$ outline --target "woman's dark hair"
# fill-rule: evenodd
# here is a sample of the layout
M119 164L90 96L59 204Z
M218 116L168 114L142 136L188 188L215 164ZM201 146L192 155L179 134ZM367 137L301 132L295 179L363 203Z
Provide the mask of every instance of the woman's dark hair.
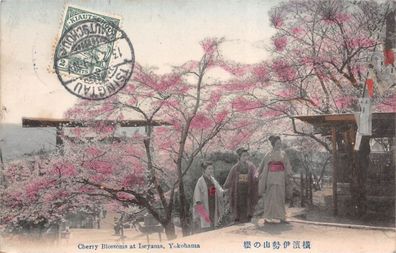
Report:
M244 148L245 147L241 147L237 149L236 152L238 154L239 158L241 157L244 152L248 152L248 149Z
M211 161L204 161L202 162L201 163L201 168L203 172L207 169L207 167L211 166L212 164L213 166L213 162Z
M279 136L271 135L273 136L271 136L268 138L272 146L273 147L274 147L277 140L281 140Z

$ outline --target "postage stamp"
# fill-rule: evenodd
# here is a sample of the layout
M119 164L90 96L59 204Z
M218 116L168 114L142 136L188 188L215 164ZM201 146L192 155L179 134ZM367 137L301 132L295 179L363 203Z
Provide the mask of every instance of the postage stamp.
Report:
M105 16L86 11L73 7L68 7L63 26L61 37L55 49L54 64L55 71L63 86L71 93L83 99L95 100L99 100L107 98L113 95L123 88L130 78L132 74L135 60L134 52L132 44L125 32L119 28L119 19Z

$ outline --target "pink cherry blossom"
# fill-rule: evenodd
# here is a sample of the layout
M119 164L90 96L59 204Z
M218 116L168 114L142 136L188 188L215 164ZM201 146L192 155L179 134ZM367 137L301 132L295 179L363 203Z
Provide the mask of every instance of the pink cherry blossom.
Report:
M123 88L123 92L124 91L129 94L134 94L136 93L136 89L137 89L135 85L133 83L129 83Z
M249 131L248 129L240 129L242 130L233 135L227 144L227 148L231 150L234 150L238 147L242 145L240 144L247 142L245 141L249 140L253 133L253 131Z
M193 119L191 123L191 128L194 129L204 129L211 128L213 125L213 121L212 121L206 116L202 113L197 113L195 117Z
M86 151L87 154L94 157L99 155L103 152L101 150L95 147L91 146L87 148Z
M291 31L294 35L298 37L302 35L303 35L304 31L304 29L300 27L293 27Z
M220 123L224 121L227 117L229 114L230 113L226 110L222 110L222 111L216 114L215 117L215 121L216 123Z
M277 51L281 52L286 48L287 44L287 37L285 36L280 36L282 37L278 37L274 39L274 44Z
M162 101L162 103L165 107L166 106L174 108L177 108L181 106L180 101L176 99L167 99L169 100Z
M181 68L185 70L186 71L193 71L197 70L198 66L199 66L199 62L195 61L188 61L188 62L182 65Z
M228 93L232 93L236 92L245 91L245 92L253 89L256 88L256 82L252 82L254 81L247 79L243 79L245 80L231 80L227 83L223 85L223 87L224 91Z
M77 138L80 138L81 136L81 132L82 134L81 128L75 128L71 130L73 131L73 132Z
M123 180L121 184L122 186L127 188L129 187L133 187L137 185L142 185L140 184L144 183L143 177L136 174L137 173L132 173L128 175L123 179Z
M251 100L247 99L243 97L236 97L232 102L232 108L239 112L245 112L256 109L261 107L261 103L259 101Z
M261 113L261 116L265 118L272 118L277 117L283 115L283 112L282 111L274 110L268 109L270 110L267 110Z
M113 167L111 162L109 161L101 161L95 160L97 161L89 161L84 164L84 166L99 173L104 174L111 174L113 171Z
M350 21L351 17L350 14L346 13L337 13L335 16L335 18L338 22L343 23Z
M376 41L372 39L368 38L352 38L347 41L349 49L350 48L354 48L352 49L363 47L372 47L376 45Z
M69 162L66 162L61 165L57 165L60 166L60 171L63 176L69 177L76 176L78 174L76 169L75 165Z
M118 192L120 193L117 193L117 197L122 200L132 200L136 198L132 195L127 193L122 192Z
M349 107L354 101L355 99L353 97L349 96L345 96L340 98L335 99L335 103L337 107L341 109Z
M376 106L376 111L385 112L395 112L396 108L396 95L392 95L384 99L384 102Z
M139 101L135 98L137 97L131 97L127 102L127 104L132 105L134 105Z
M231 62L229 62L221 61L217 63L217 65L226 71L231 74L239 77L243 76L249 71L250 67L249 65L244 65Z
M294 88L287 88L283 89L277 93L278 96L287 98L294 97L298 96L298 90L297 90Z
M280 59L276 60L275 60L272 65L273 70L276 74L279 79L284 82L288 82L293 81L296 77L296 73L295 69L291 66L285 61Z
M280 15L276 13L277 14L274 14L271 18L271 22L273 26L277 29L280 29L284 24L283 20Z
M260 80L265 80L267 79L269 75L269 71L267 65L264 63L260 63L262 64L258 64L254 66L253 65L252 72L254 76L254 77Z
M344 13L337 13L334 15L328 16L323 19L325 23L329 25L334 25L332 24L338 23L342 24L350 21L351 19L351 18L350 14Z
M38 197L39 192L42 190L47 188L51 183L52 182L46 179L42 179L30 183L25 187L26 194L29 200L33 200Z
M218 42L219 42L217 38L207 38L202 41L201 40L201 45L203 49L206 54L211 55L217 50Z

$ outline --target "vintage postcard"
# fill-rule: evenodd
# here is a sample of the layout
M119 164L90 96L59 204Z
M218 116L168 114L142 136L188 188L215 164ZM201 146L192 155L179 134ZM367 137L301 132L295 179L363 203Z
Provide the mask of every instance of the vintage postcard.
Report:
M0 253L225 252L302 252L306 253L345 252L396 252L395 202L396 122L396 2L392 0L245 0L168 0L0 0Z

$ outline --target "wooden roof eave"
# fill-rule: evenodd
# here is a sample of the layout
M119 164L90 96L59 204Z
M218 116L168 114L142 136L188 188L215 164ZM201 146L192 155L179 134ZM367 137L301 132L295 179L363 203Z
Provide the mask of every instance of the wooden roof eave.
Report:
M350 113L351 114L331 114L317 115L295 116L293 117L295 118L312 125L315 129L315 132L324 135L331 135L331 128L335 127L338 129L348 128L352 127L357 128L356 118L354 114ZM389 113L372 113L372 125L373 133L371 137L375 138L386 137L395 137L396 114L394 111Z
M57 127L55 128L64 127L87 127L91 125L96 123L100 123L106 125L118 125L122 127L138 127L151 125L153 126L170 125L169 123L161 121L157 121L153 120L150 125L146 120L83 120L63 119L59 119L37 118L32 118L22 117L22 127Z

